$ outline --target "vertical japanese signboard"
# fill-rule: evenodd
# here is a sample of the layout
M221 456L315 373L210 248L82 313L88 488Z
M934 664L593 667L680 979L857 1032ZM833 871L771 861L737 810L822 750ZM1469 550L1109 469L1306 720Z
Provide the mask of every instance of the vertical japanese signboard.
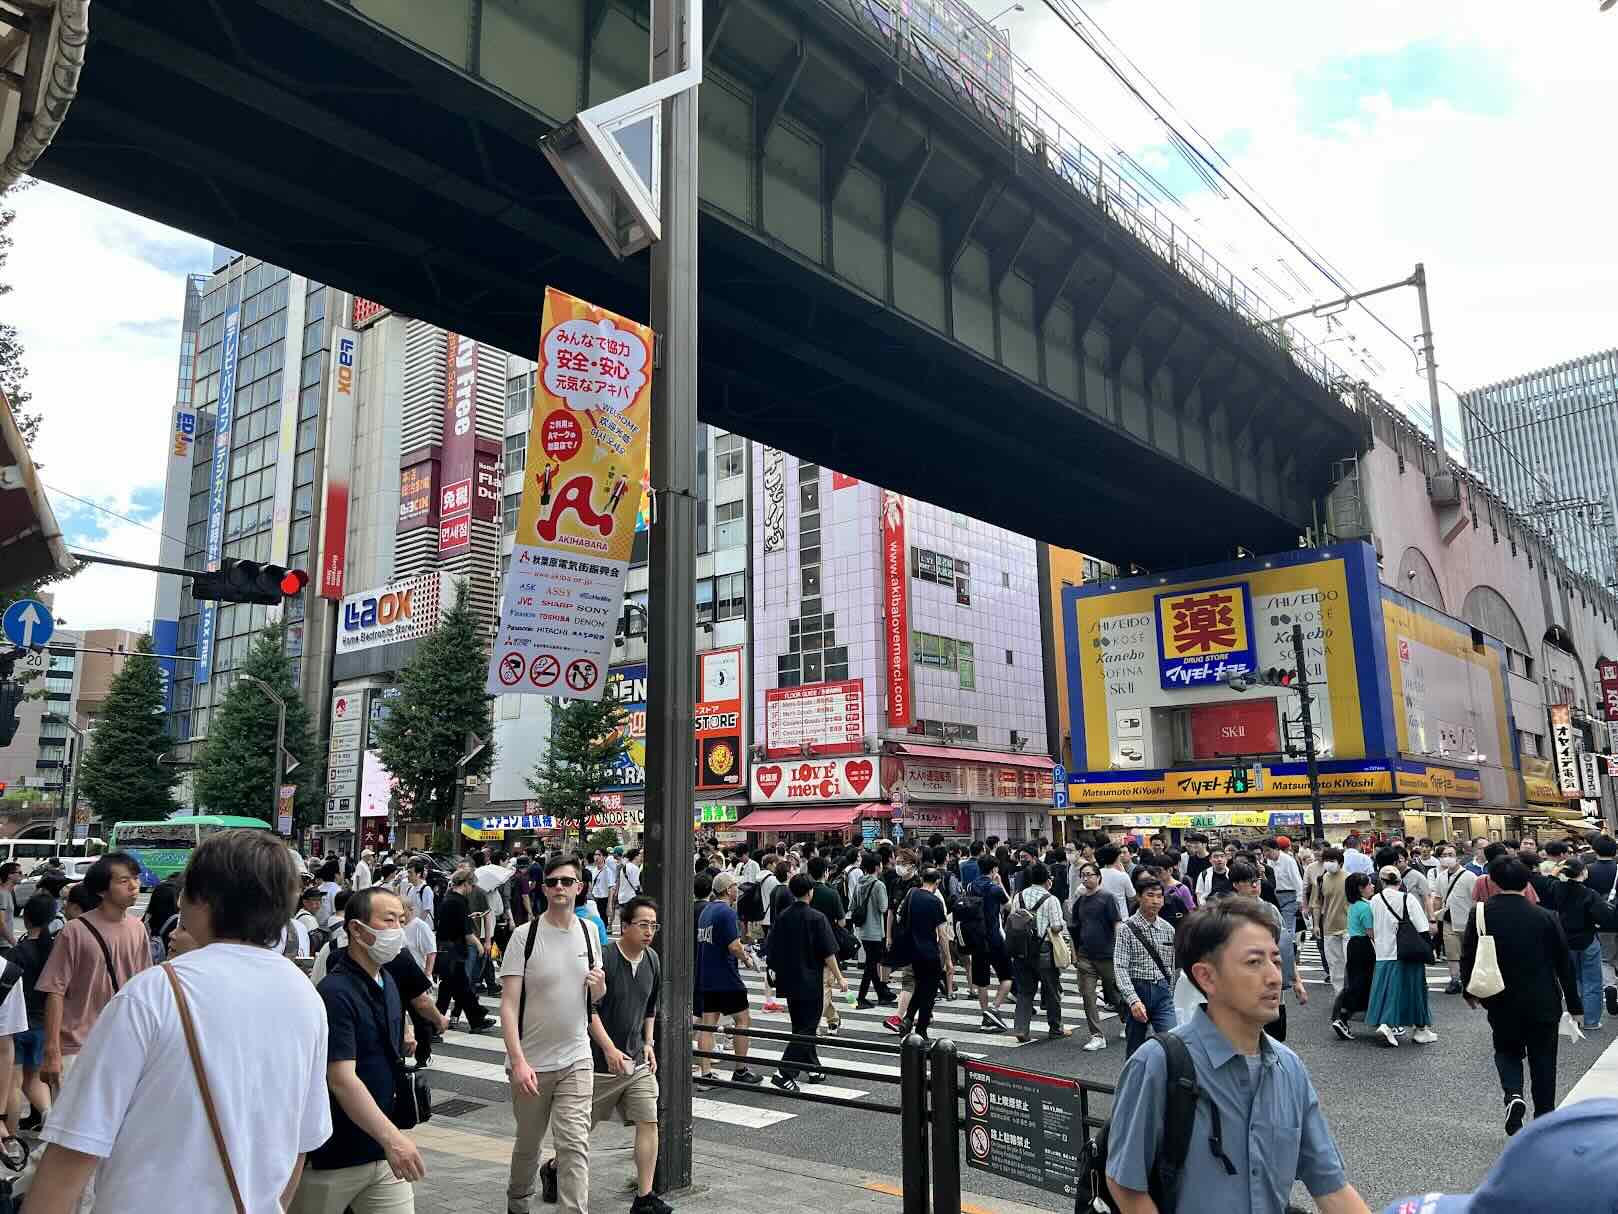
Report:
M517 693L588 699L602 698L633 543L638 484L646 458L651 388L653 330L549 287L546 293L527 458L513 551L504 583L501 619L486 686L492 694Z
M324 471L324 492L319 595L327 599L340 600L344 593L350 477L354 454L357 401L357 331L335 326L332 331L331 393L327 419Z
M1072 1079L967 1060L965 1064L967 1119L965 1129L968 1166L1070 1198L1076 1193L1078 1157L1086 1137L1077 1085Z
M778 449L765 447L762 452L763 532L763 552L767 554L783 550L786 542L786 492L784 454Z
M1576 735L1571 718L1571 707L1565 703L1550 706L1549 712L1552 731L1553 762L1555 766L1558 788L1562 796L1569 799L1581 796L1583 786L1576 746Z
M226 505L229 480L231 428L239 353L240 303L234 300L227 309L224 318L215 425L206 538L206 569L217 572L222 556ZM194 668L194 681L199 684L210 679L217 604L211 600L201 603L197 637L197 662ZM240 287L226 288L235 294Z
M1247 584L1243 583L1156 595L1160 683L1163 688L1184 688L1221 683L1227 676L1251 674L1256 668L1251 606Z
M1603 719L1609 722L1618 722L1618 662L1610 659L1601 659L1597 664L1601 693Z
M694 721L697 758L696 789L704 791L742 788L744 781L744 769L742 727L741 648L728 648L699 654L698 702L695 707Z
M448 555L470 548L475 455L476 385L479 343L451 332L447 337L446 402L442 433L443 439L440 500L439 555Z
M893 726L907 726L913 722L908 599L908 552L906 540L906 503L902 495L883 489L881 496L881 515L883 559L884 658L886 670L886 703L888 723Z

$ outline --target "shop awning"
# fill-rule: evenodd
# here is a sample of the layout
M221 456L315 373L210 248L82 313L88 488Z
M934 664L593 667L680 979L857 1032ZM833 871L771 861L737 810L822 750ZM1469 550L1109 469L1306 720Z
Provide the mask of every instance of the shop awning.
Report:
M917 758L927 758L1032 768L1049 770L1054 766L1054 762L1048 755L976 750L960 747L932 746L898 742L893 748L894 753Z
M765 808L755 810L736 824L737 828L752 832L762 831L803 832L845 829L861 818L890 818L891 806L880 802L868 802L859 804L829 805L804 808Z

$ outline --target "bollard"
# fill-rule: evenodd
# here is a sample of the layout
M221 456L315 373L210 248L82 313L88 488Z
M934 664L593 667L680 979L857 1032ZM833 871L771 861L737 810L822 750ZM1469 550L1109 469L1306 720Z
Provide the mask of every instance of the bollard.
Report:
M901 1043L901 1076L900 1080L903 1214L929 1214L927 1074L926 1040L912 1032Z
M933 1214L961 1214L961 1130L959 1116L959 1067L958 1052L953 1040L942 1039L933 1042L929 1052L931 1069L932 1187Z

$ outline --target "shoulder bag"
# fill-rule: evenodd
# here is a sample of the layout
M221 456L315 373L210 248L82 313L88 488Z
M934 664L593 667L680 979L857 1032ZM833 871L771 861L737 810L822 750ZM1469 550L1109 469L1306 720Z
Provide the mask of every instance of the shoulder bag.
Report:
M1475 908L1477 936L1477 944L1473 969L1466 988L1466 993L1477 999L1488 999L1503 992L1506 986L1499 967L1496 943L1493 937L1486 932L1484 904L1480 903Z
M109 947L105 939L92 923L87 915L82 915L80 920L95 939L101 950L114 993L120 991L120 984ZM180 917L175 915L176 920Z
M1162 958L1150 936L1143 932L1138 924L1130 920L1126 920L1124 924L1136 937L1149 954L1162 974L1166 983L1172 988L1175 980Z
M1397 918L1396 941L1396 956L1399 961L1428 965L1434 963L1434 951L1430 937L1416 928L1408 915L1408 893L1403 894L1402 912L1395 912L1384 891L1379 895L1385 907Z
M165 962L162 967L173 990L190 1059L221 1165L225 1174L236 1214L246 1214L246 1207L241 1194L230 1158L202 1060L193 1021L187 1000L173 964Z

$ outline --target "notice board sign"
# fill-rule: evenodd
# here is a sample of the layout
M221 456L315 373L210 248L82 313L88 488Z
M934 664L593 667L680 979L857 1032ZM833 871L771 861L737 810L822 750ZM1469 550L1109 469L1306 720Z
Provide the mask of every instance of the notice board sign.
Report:
M1078 1159L1085 1137L1077 1083L1072 1079L967 1060L965 1064L967 1119L965 1128L968 1166L1070 1198L1076 1193Z

